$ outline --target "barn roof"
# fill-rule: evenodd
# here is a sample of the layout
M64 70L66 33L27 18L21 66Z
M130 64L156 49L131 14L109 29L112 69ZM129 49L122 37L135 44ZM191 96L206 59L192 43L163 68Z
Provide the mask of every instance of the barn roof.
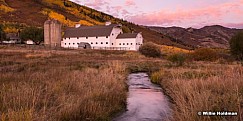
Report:
M136 38L138 34L139 33L125 33L123 34L119 34L117 37L117 39L121 39L132 38Z
M110 36L111 33L114 27L119 27L122 25L114 24L110 24L112 25L102 26L81 26L77 28L74 27L68 28L65 30L64 38L75 37L93 37L100 36L98 37L103 36Z

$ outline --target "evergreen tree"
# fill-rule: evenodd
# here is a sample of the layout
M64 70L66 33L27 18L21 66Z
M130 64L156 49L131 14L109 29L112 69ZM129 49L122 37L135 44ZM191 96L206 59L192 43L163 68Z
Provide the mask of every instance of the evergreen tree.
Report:
M0 25L0 41L2 41L6 39L6 35L3 29L3 27L4 26Z
M230 41L230 47L232 55L234 56L239 60L243 60L243 31L238 33L233 37L232 38Z

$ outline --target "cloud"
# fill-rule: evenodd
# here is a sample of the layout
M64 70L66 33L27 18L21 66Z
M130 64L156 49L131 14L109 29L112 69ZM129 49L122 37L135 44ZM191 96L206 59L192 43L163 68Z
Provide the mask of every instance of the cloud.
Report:
M144 13L133 16L129 16L127 19L130 21L140 24L145 25L159 25L170 26L175 25L194 26L202 26L206 24L212 24L217 22L221 22L226 20L231 19L226 17L232 17L233 22L235 18L236 19L240 19L243 20L242 14L243 12L243 0L240 1L220 4L202 8L192 9L177 8L175 11L164 9L150 13Z
M105 0L95 0L92 2L90 2L85 5L90 6L91 6L95 9L99 10L103 9L100 7L107 5L109 5L109 2Z
M171 2L161 2L161 0L154 0L155 5L146 5L149 0L144 0L144 3L138 0L125 0L121 1L111 0L92 0L88 1L84 0L70 0L82 4L83 4L93 8L107 13L116 17L122 18L135 23L143 25L147 25L170 26L193 27L197 27L199 28L206 25L218 24L225 25L231 27L241 27L243 18L242 14L243 12L243 0L224 0L220 1L216 0L211 1L207 0L197 2L188 3L187 1L184 7L182 3L176 0L171 0ZM158 7L160 3L165 3L166 5L161 9ZM199 7L192 6L193 3L199 4ZM156 7L156 4L158 8L153 9L152 7ZM155 12L150 12L152 8Z
M114 16L118 16L122 14L120 13L124 10L122 6L112 6L114 7L110 7L110 11L111 9L110 14L112 14Z
M220 25L223 25L224 26L236 28L243 29L243 22L241 23L224 23Z
M126 0L125 3L126 6L133 6L137 4L132 0Z

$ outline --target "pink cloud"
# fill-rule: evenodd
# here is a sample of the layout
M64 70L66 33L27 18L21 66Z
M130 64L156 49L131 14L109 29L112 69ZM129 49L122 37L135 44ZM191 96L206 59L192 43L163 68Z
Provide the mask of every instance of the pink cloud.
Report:
M96 9L100 10L101 9L101 5L102 6L110 4L106 1L104 0L94 0L94 2L86 4L86 5L91 6Z
M132 6L136 5L134 1L132 0L126 0L125 3L126 6Z
M165 25L163 26L172 25L183 25L187 24L189 26L199 26L203 24L212 24L217 22L221 22L224 19L228 17L228 15L233 16L232 20L236 18L239 19L243 19L242 15L243 11L243 0L240 0L242 1L221 4L219 5L213 5L208 7L195 9L187 10L189 9L179 8L175 11L163 10L145 14L143 13L133 16L131 16L127 18L128 20L139 24L148 25Z
M243 29L243 22L241 23L231 23L221 24L224 26L236 28Z

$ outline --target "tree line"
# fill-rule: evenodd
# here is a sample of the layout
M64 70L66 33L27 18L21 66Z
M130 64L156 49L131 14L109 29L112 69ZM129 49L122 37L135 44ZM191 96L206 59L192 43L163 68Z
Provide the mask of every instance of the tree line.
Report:
M20 31L20 37L22 42L24 41L31 40L36 44L38 45L42 43L41 42L45 41L44 40L44 32L43 28L41 28L30 26L32 27L27 27ZM5 34L3 25L0 25L0 41L8 40L7 36L6 38L6 32Z

